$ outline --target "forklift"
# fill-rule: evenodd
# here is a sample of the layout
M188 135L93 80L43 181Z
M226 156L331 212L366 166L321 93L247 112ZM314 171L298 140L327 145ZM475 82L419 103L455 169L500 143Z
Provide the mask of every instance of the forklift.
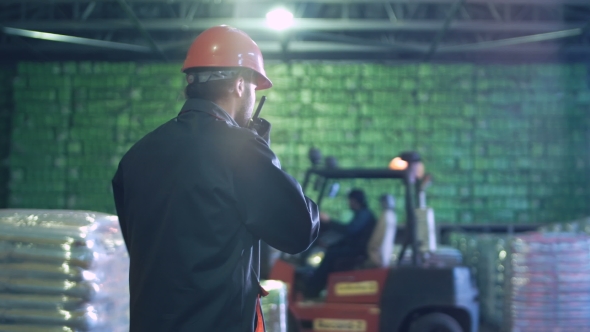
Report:
M333 332L337 331L358 332L477 332L479 323L478 292L468 268L464 266L434 266L426 262L427 255L422 255L417 237L416 202L421 180L420 170L422 166L420 155L415 152L404 152L400 156L407 166L403 169L338 168L335 159L326 158L326 166L320 167L321 152L312 148L309 156L313 165L306 173L303 185L304 192L313 181L320 195L316 201L320 207L329 184L348 179L401 180L404 186L406 223L403 246L394 266L386 268L363 268L359 264L354 269L331 273L328 279L325 299L309 301L296 289L296 269L305 263L304 255L299 257L282 254L275 262L270 271L269 279L284 281L288 290L288 332ZM409 253L411 257L409 262L405 259Z

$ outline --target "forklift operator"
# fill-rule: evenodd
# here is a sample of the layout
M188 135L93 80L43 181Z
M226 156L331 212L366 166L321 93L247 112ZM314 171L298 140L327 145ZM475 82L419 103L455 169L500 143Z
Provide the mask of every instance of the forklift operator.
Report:
M320 215L322 226L330 230L334 230L342 234L343 238L334 244L330 245L326 250L320 265L309 278L304 291L306 297L311 298L317 297L326 284L328 275L340 268L336 265L340 262L344 262L340 269L352 268L352 266L347 266L358 257L365 257L367 254L367 246L376 223L373 213L369 210L365 194L361 189L353 189L348 193L349 206L354 215L351 221L346 225L331 219L329 215L322 213Z
M278 250L293 254L306 250L317 237L319 226L318 207L303 192L296 180L281 169L279 161L269 147L270 124L263 119L250 126L256 91L269 88L273 85L265 74L261 52L252 39L242 31L224 25L208 29L197 37L190 48L182 70L187 75L186 102L178 115L141 139L123 157L112 182L117 212L123 235L130 257L130 332L179 332L210 331L241 332L264 331L259 296L265 294L259 283L259 244L261 239Z

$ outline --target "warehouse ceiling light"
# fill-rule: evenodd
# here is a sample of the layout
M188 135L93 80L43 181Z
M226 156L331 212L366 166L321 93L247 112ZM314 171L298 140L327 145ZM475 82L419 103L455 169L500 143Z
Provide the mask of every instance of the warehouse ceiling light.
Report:
M285 8L276 8L267 13L266 16L267 25L271 28L275 30L282 31L289 28L293 25L293 14Z

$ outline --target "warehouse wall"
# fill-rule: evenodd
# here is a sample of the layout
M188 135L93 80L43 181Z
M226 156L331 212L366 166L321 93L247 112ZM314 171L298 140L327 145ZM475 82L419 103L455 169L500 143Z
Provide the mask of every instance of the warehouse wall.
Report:
M269 99L262 114L273 123L272 146L286 169L301 179L308 165L307 152L312 145L321 149L324 154L337 156L341 166L383 167L401 151L414 149L423 154L427 169L434 177L434 185L429 190L429 201L441 222L470 223L559 221L590 214L590 155L588 147L590 91L585 81L587 67L578 65L473 66L469 65L404 65L296 63L268 65L268 73L276 87L265 92ZM122 154L140 137L175 115L182 104L183 77L178 72L179 65L119 63L60 63L48 64L20 63L14 85L14 112L11 156L10 207L29 207L87 209L113 212L110 179ZM342 193L354 185L369 188L372 206L377 208L376 197L383 192L391 192L403 203L399 183L354 182L342 184ZM328 212L344 209L345 199L326 200Z

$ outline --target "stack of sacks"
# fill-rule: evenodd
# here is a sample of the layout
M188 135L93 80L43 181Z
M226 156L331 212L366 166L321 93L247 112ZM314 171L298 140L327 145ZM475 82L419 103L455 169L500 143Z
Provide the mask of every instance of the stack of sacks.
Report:
M129 330L129 306L128 283L129 260L119 227L117 217L105 214L89 212L46 210L0 210L0 331L63 331L121 332Z
M451 244L457 248L463 253L465 265L470 268L479 290L480 310L483 321L498 328L503 325L504 303L504 285L506 274L506 267L508 235L460 233L453 233L450 237Z
M261 286L269 292L268 296L262 298L261 304L267 332L287 332L287 285L281 281L271 280L261 281Z
M479 257L478 242L477 243L478 236L473 234L456 232L450 234L449 238L449 242L451 246L458 249L462 255L463 259L463 264L470 268L472 277L477 278Z
M576 233L580 234L581 233L590 234L590 217L586 217L588 218L584 218L568 222L554 223L546 225L547 226L540 227L539 231L543 233L552 233L561 232L572 233Z
M477 282L480 292L480 300L482 315L488 324L498 327L502 326L503 322L505 293L504 285L506 276L507 252L508 240L506 235L493 235L479 235L477 241L477 249L479 257L477 270L478 268Z
M586 235L579 235L563 233L532 234L515 237L510 243L510 251L507 263L507 272L510 278L506 285L506 311L505 322L508 331L517 332L538 332L545 331L574 332L590 331L590 238Z

